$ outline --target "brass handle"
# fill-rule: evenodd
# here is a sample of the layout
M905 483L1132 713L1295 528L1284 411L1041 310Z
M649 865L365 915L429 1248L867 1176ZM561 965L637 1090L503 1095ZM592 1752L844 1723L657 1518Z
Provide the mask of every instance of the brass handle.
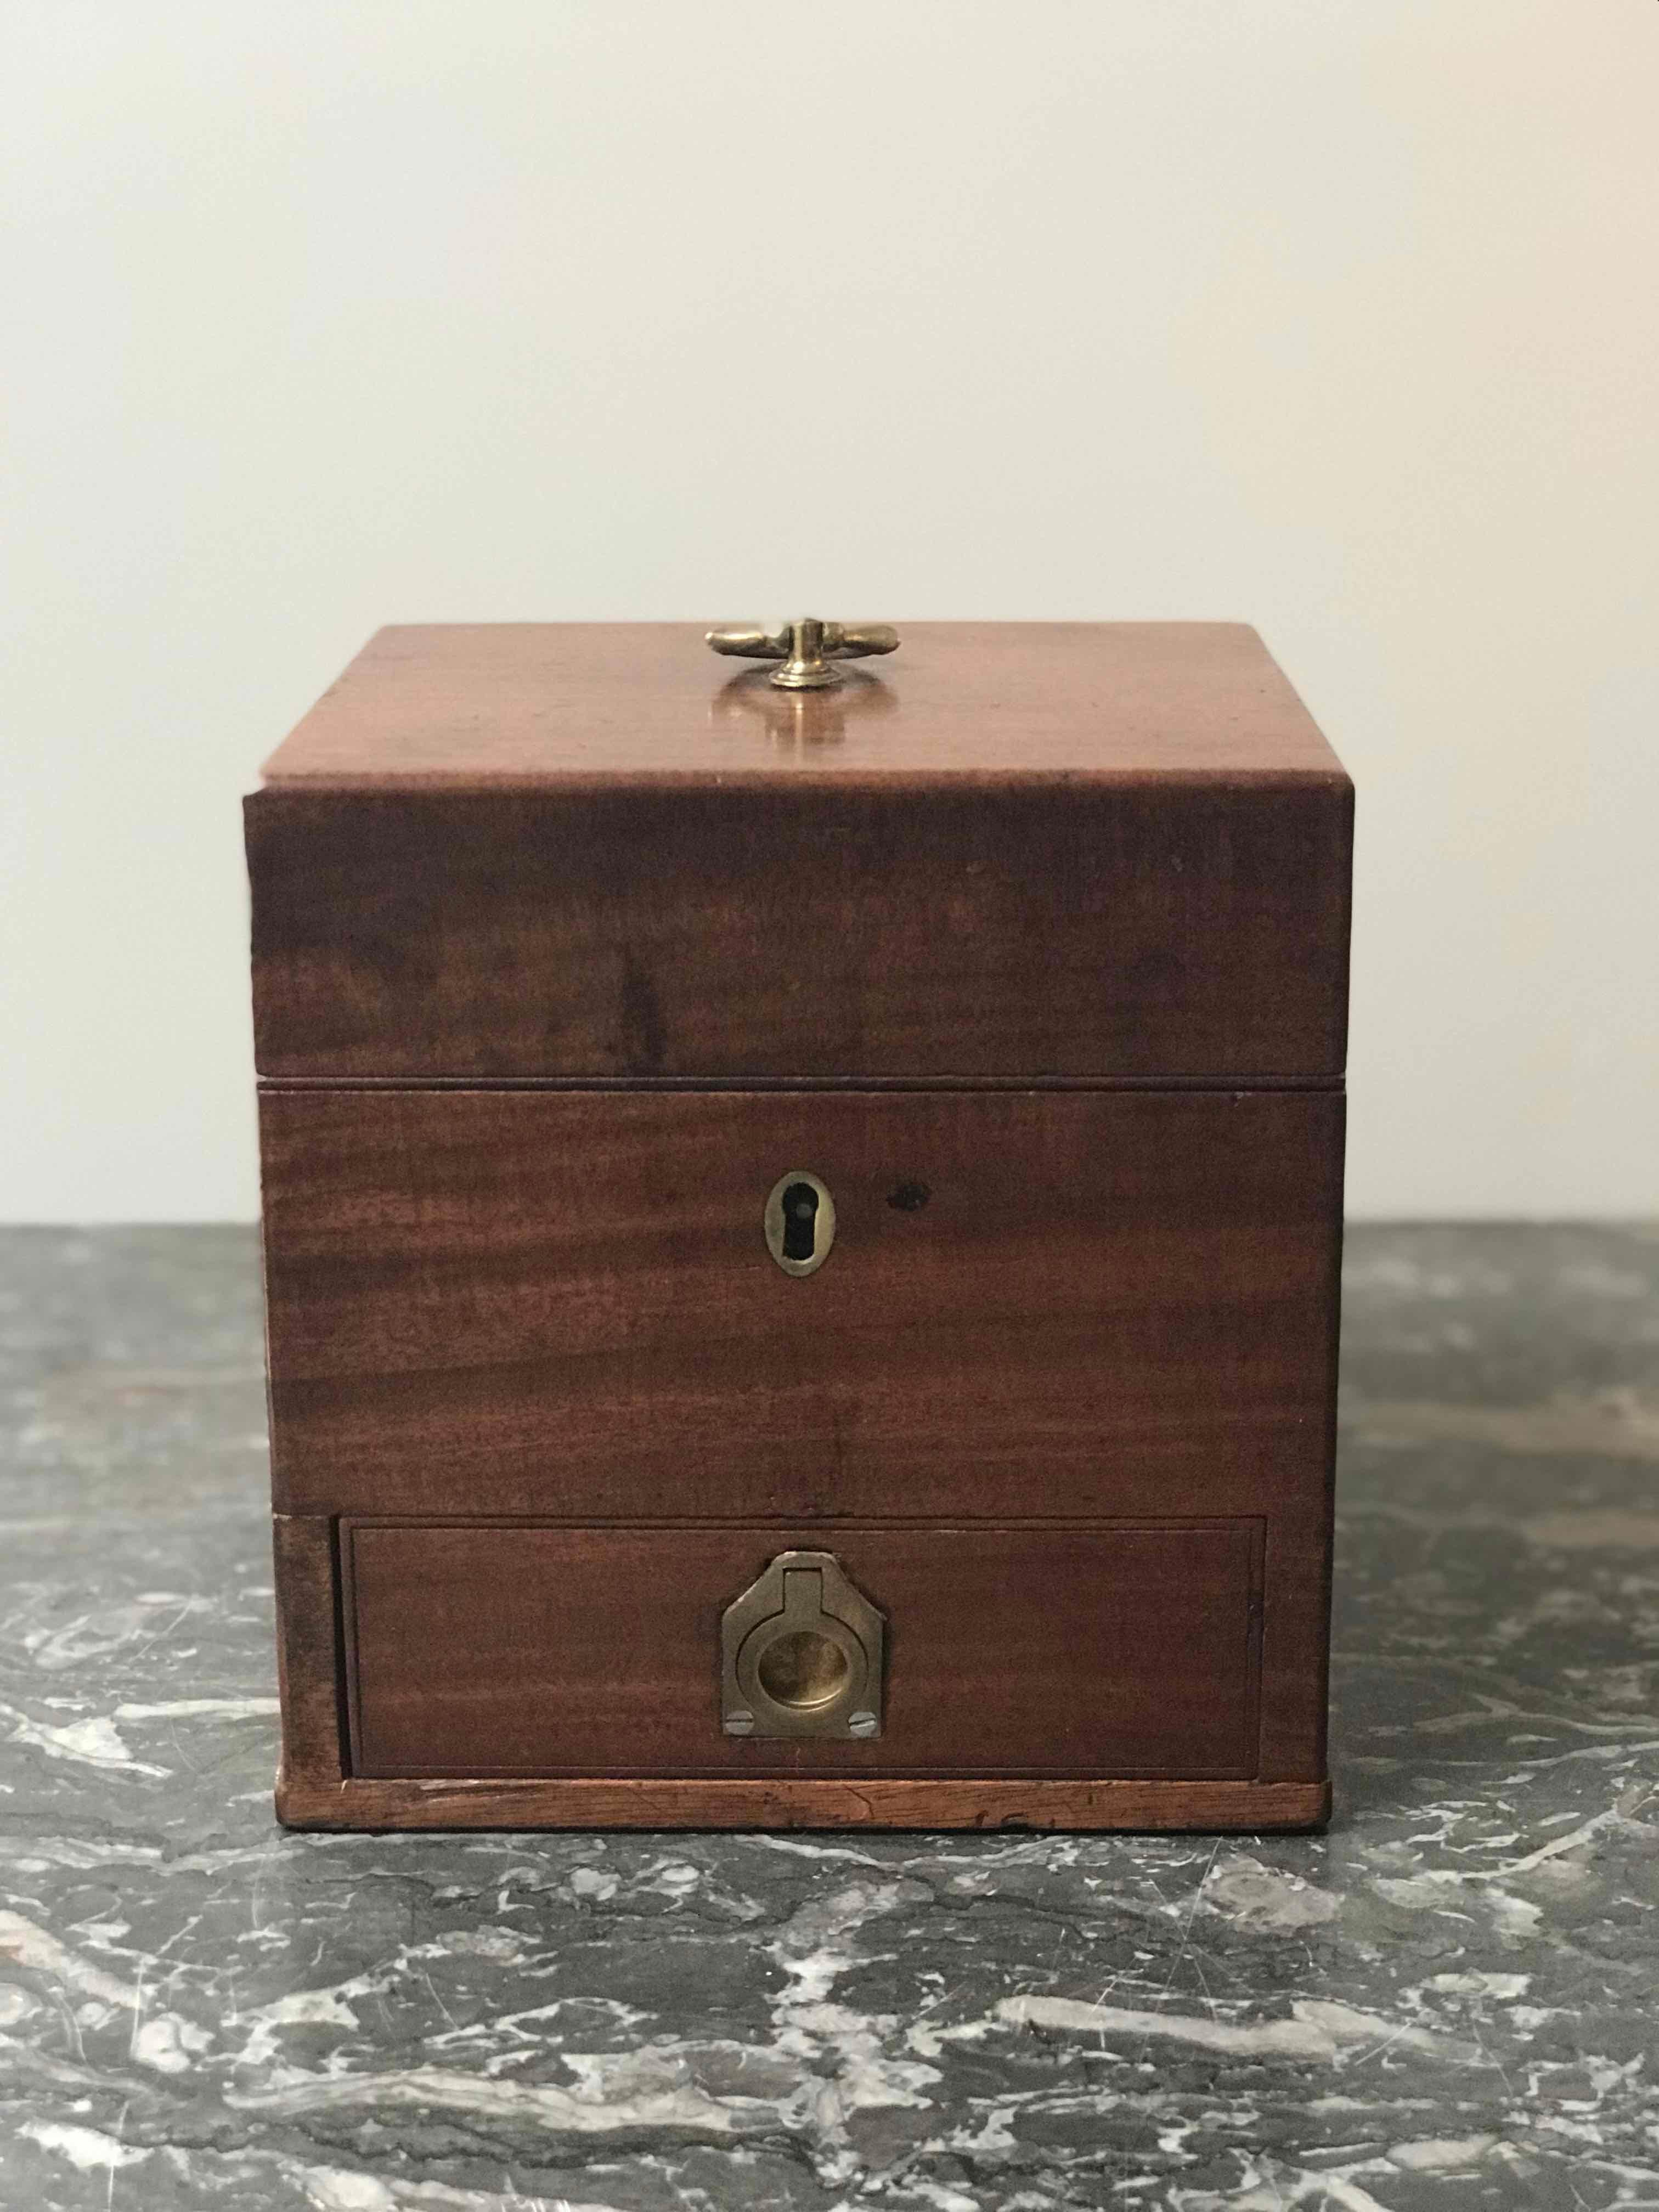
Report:
M781 664L769 676L772 685L790 690L827 689L844 680L834 660L888 653L896 649L900 640L890 625L846 625L802 617L772 632L758 627L716 629L707 633L707 641L716 653L729 656L775 660Z
M802 1737L870 1739L881 1735L885 1619L852 1583L833 1553L792 1549L777 1555L751 1584L724 1610L721 1620L721 1726L726 1735L765 1739Z

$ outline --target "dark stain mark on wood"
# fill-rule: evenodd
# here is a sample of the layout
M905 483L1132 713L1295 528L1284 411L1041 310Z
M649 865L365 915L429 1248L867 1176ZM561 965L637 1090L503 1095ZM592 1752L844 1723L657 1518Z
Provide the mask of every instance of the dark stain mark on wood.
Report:
M925 1207L932 1195L930 1185L920 1180L905 1180L897 1183L889 1195L887 1202L890 1207L902 1212L915 1212Z

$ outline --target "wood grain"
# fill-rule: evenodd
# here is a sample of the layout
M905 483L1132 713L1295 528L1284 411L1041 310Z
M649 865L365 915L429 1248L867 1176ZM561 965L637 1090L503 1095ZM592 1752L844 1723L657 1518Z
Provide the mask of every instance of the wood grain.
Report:
M1298 1826L1322 1821L1352 787L1254 633L1237 625L915 625L896 659L830 696L789 699L711 660L694 625L462 626L383 632L273 759L246 810L264 1170L284 1747L278 1808L296 1826ZM860 1547L860 1573L891 1615L892 1727L875 1743L781 1747L711 1737L717 1608L774 1549ZM827 1266L793 1282L765 1255L759 1209L774 1180L797 1167L830 1184L841 1226Z
M909 791L896 781L816 792L799 787L429 793L266 790L246 801L257 1061L267 1076L704 1078L902 1075L1334 1077L1345 1053L1349 792L1335 782L1087 786L1009 781L993 787Z
M1343 1108L1337 1094L1080 1093L685 1094L328 1091L269 1093L261 1100L276 1496L283 1511L750 1519L1098 1516L1182 1512L1303 1516L1299 1571L1317 1575L1328 1519ZM786 1278L766 1253L761 1209L776 1176L797 1166L818 1173L836 1199L838 1237L828 1263L807 1279Z
M595 1773L977 1774L1251 1776L1257 1766L1255 1716L1261 1527L1260 1522L914 1528L842 1527L834 1538L837 1561L888 1621L884 1732L871 1741L744 1740L722 1735L717 1686L721 1610L802 1532L774 1528L597 1528L527 1524L357 1522L343 1527L355 1774L386 1778Z
M278 1796L291 1788L318 1789L337 1786L344 1771L344 1711L333 1528L328 1518L279 1516L274 1516L273 1528L278 1679L283 1727Z
M314 1514L556 1516L592 1522L774 1521L799 1540L835 1543L844 1522L1194 1516L1264 1522L1261 1773L1300 1780L1322 1774L1342 1100L1328 1093L567 1093L537 1090L414 1093L324 1090L264 1098L274 1467L283 1509ZM811 1166L837 1197L837 1247L816 1276L792 1281L772 1265L759 1232L764 1193L788 1167Z
M258 1066L269 1077L560 1078L1335 1077L1344 1060L1352 787L1252 632L1223 625L969 625L918 643L875 738L781 747L764 732L710 740L710 660L689 629L405 631L378 642L268 766L269 784L246 801Z
M961 1779L897 1780L870 1776L855 1781L781 1779L452 1781L344 1780L335 1785L292 1782L278 1796L278 1816L289 1826L314 1829L805 1829L1167 1831L1253 1832L1322 1828L1331 1814L1328 1782L1102 1781Z
M1333 774L1338 764L1312 720L1251 627L1220 623L903 623L901 649L880 671L851 668L836 690L781 696L759 668L737 672L708 652L701 623L453 624L392 627L380 631L263 768L268 784L423 787L691 778L838 781L992 774Z

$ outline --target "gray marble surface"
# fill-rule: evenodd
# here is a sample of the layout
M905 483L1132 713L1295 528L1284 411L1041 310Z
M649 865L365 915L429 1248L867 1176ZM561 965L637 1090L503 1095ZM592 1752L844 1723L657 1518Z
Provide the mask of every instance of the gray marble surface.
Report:
M1255 2208L1659 2206L1659 1231L1499 1228L1361 1231L1350 1240L1334 1723L1338 1816L1326 1838L292 1837L275 1828L269 1796L276 1734L254 1241L246 1231L8 1231L0 1241L4 1420L0 1547L0 2204L10 2208L266 2207L385 2212L404 2208Z

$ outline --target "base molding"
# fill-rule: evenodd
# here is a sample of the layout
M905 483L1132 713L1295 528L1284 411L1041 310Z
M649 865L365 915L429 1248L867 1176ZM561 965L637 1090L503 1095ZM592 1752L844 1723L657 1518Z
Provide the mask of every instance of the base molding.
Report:
M1322 1828L1331 1814L1329 1781L1255 1781L957 1778L764 1779L697 1778L416 1780L349 1778L337 1782L283 1773L276 1784L276 1817L289 1828L331 1830L501 1829L895 1829L1257 1832Z

